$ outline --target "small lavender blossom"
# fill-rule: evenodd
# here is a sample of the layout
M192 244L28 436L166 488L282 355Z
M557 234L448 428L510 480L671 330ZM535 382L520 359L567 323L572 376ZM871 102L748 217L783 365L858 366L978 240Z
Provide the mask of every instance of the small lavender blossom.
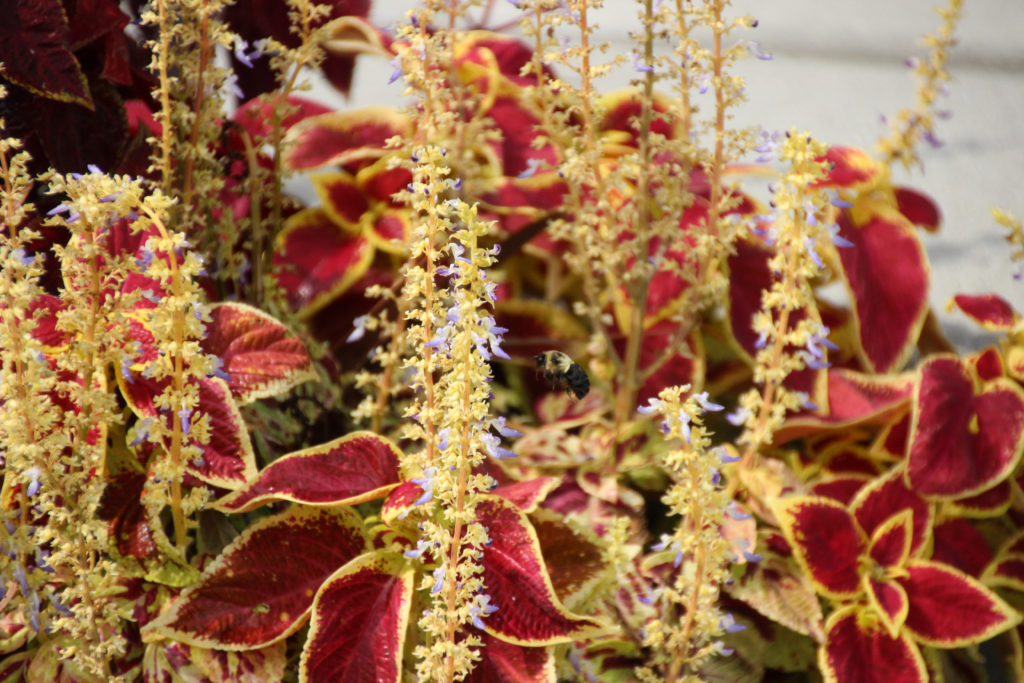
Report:
M777 157L778 151L778 133L774 133L770 134L763 130L760 134L760 144L752 150L761 155L755 159L759 163L765 163L773 160Z
M388 63L394 67L394 69L387 82L388 86L402 78L404 74L400 57L396 57Z
M12 256L22 264L20 265L27 267L32 265L35 261L35 257L26 253L25 249L19 247L11 252Z
M49 210L47 213L48 216L52 216L65 213L68 213L71 209L70 205L62 203Z
M816 239L808 236L803 239L803 244L814 264L820 269L824 268L823 262L820 256L815 249Z
M834 246L841 248L846 248L855 247L854 243L839 235L839 231L840 229L838 224L833 224L826 227L826 232Z
M664 402L657 398L649 398L647 406L641 406L637 408L637 412L646 415L663 412L665 406Z
M708 90L713 76L709 73L704 73L699 77L698 82L698 94L705 94Z
M769 52L762 50L758 41L746 41L746 49L758 59L764 61L769 61L773 59L773 55Z
M533 158L527 159L527 168L518 174L517 179L525 179L531 177L536 174L539 169L547 163L543 159Z
M190 420L193 410L191 409L182 409L176 412L180 422L181 431L184 435L188 435L190 430Z
M29 479L29 484L26 490L27 496L34 497L38 492L40 488L40 480L39 482L40 471L40 467L32 467L24 472L25 476Z
M721 619L720 626L726 633L734 633L742 631L746 629L746 626L741 624L737 624L733 615L729 613L725 613Z
M354 325L354 329L346 339L346 343L350 343L362 339L366 331L366 325L369 319L369 315L360 315L353 321Z
M634 51L632 55L633 69L637 72L644 73L653 72L654 70L653 66L643 62L644 56Z
M704 411L713 412L724 410L723 406L710 401L709 398L708 392L705 391L698 394L694 394L693 397L698 404Z
M214 356L215 365L213 370L207 374L209 376L216 377L228 382L232 381L228 372L224 368L223 361L219 356Z
M492 457L498 459L502 459L514 457L518 457L516 453L501 446L499 436L486 432L479 437L484 447L485 452Z
M135 447L142 443L148 436L154 421L154 417L146 417L138 422L135 427L136 435L133 440L129 443L129 447Z
M480 630L484 630L485 626L480 615L486 616L499 610L498 606L490 604L490 596L487 594L480 594L476 596L476 601L470 608L470 614L472 618L472 624Z
M502 437L509 438L515 438L523 436L522 433L512 428L506 426L506 419L502 415L491 420L491 428L495 429Z
M412 483L419 485L424 492L413 504L413 506L419 506L427 503L433 500L434 488L436 480L437 468L432 466L424 469L424 477L412 479Z
M445 427L438 431L438 436L440 439L438 446L439 450L446 450L449 446L449 438L451 429L449 427Z
M424 552L431 547L432 543L428 540L422 538L417 541L417 547L414 549L406 551L402 554L406 557L412 559L417 559L421 558Z
M444 579L446 571L446 567L443 564L432 572L432 577L436 580L431 590L431 594L437 594L442 590L444 583Z
M831 205L837 208L848 209L853 207L852 203L841 198L836 191L828 192L828 198Z
M738 406L734 411L725 414L726 421L735 426L745 425L752 416L751 411L747 408L742 406Z

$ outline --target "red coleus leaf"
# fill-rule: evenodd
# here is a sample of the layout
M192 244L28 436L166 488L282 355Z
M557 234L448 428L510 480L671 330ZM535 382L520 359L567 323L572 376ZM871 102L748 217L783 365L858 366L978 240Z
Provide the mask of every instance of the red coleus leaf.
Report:
M833 146L828 150L823 160L831 163L824 180L816 184L824 186L831 186L845 188L860 188L873 185L879 178L884 171L885 167L861 149L841 146Z
M897 579L908 595L910 606L905 626L919 642L935 647L946 648L960 647L981 642L1020 623L1022 619L1021 614L978 581L950 567L934 562L912 560L906 566L907 575Z
M910 356L925 321L928 309L929 269L923 247L913 226L895 211L878 206L861 221L855 221L850 210L842 210L838 217L839 235L853 243L853 247L838 249L843 275L851 296L859 342L859 356L867 369L883 373L898 370Z
M531 514L530 519L538 539L547 571L556 594L561 601L568 602L581 593L589 584L600 576L605 569L604 554L597 538L588 530L575 528L565 521L564 516L547 509L539 509Z
M911 547L913 514L911 510L903 510L888 519L875 530L869 543L868 556L877 564L884 568L901 566L910 555Z
M827 429L845 429L864 424L885 423L908 405L913 391L913 374L889 376L870 375L840 368L830 368L827 372L827 398L828 412L824 415L809 411L795 414L789 417L784 425L773 437L774 443L784 443L795 438Z
M894 468L888 472L878 477L860 491L851 506L851 510L859 526L866 534L871 535L893 517L904 511L910 511L912 515L912 530L910 554L916 554L928 539L934 516L933 505L907 487L904 480L902 468Z
M93 108L88 84L78 61L69 48L69 30L67 18L60 0L10 0L0 5L0 60L5 78L38 96L64 102L76 103L89 109Z
M936 203L928 196L915 190L904 187L895 187L893 190L899 212L912 223L930 232L937 232L941 223L941 213Z
M393 528L401 527L401 522L404 517L403 513L408 514L407 510L411 507L414 502L422 496L424 492L423 488L411 481L403 481L394 488L385 500L381 510L381 516L385 523Z
M465 38L456 44L456 60L465 82L472 82L479 78L489 76L492 71L502 76L512 83L522 86L536 84L536 78L531 71L525 75L521 74L522 67L532 60L533 51L520 40L491 31L473 31L465 34ZM471 65L483 67L483 69L465 69ZM545 73L551 74L546 66Z
M907 465L907 478L910 485L922 495L939 498L960 498L984 491L1007 477L1019 461L1024 447L1024 390L1015 382L1002 378L987 383L978 394L960 360L951 356L935 356L922 365L916 388Z
M493 604L500 608L485 620L488 632L507 642L519 645L536 646L581 640L605 631L606 627L596 620L567 612L557 598L544 564L538 539L528 519L514 504L498 496L482 496L477 508L477 520L486 527L492 542L482 550L483 580Z
M787 539L793 548L794 554L811 579L818 591L829 597L836 598L853 597L860 589L860 577L858 567L858 560L866 539L851 515L844 506L830 499L818 497L795 497L778 500L772 507Z
M360 234L362 217L370 208L370 200L351 174L344 171L313 174L310 179L327 215L340 226L355 234Z
M373 246L363 237L347 233L320 209L305 209L289 217L273 259L278 281L285 290L289 303L304 316L312 314L329 303L362 277L368 268L373 256Z
M811 491L814 495L827 497L846 505L851 503L856 495L871 478L862 475L844 475L817 482L813 486Z
M209 420L209 441L203 444L196 443L202 450L201 459L187 463L188 472L206 482L225 489L236 489L256 475L257 469L248 430L226 382L216 377L205 377L198 380L199 392L199 404L193 419L205 417ZM129 407L135 414L143 418L152 417L162 413L156 406L155 399L169 383L168 379L157 381L132 373L129 380L118 374L119 388ZM163 413L163 419L170 425L172 420L178 421L180 416Z
M906 619L909 609L909 602L907 594L901 585L889 579L876 578L867 574L864 577L865 592L870 603L876 610L891 637L897 638Z
M998 378L1006 375L1006 370L1003 363L1003 359L999 350L993 347L989 347L979 352L966 357L965 359L969 364L970 367L980 380L984 382Z
M1024 531L1019 531L1003 543L995 557L988 566L984 569L983 580L987 585L1004 587L1019 591L1024 591Z
M248 134L253 142L266 138L272 134L274 121L274 106L271 101L259 98L253 98L241 105L232 116L232 120L244 129ZM287 130L301 121L316 116L320 116L332 112L331 108L311 100L293 95L286 98L287 106L296 109L279 122L283 130Z
M540 168L546 170L558 167L557 154L550 144L537 149L532 141L539 136L540 120L535 114L528 110L524 101L517 96L510 97L498 96L488 108L487 114L502 133L501 140L490 142L502 164L501 174L508 177L516 177L525 172L530 172L531 164L541 163Z
M248 430L236 404L232 398L227 383L218 378L201 378L199 382L199 401L198 412L210 418L209 442L200 445L203 451L201 461L188 463L188 471L206 482L222 488L235 489L256 475L257 469Z
M237 303L220 303L210 309L211 321L206 327L207 336L201 341L202 350L220 358L232 394L239 405L282 393L301 383L315 378L310 357L300 340L276 319L254 307Z
M555 680L555 663L551 647L525 647L504 642L484 632L481 636L482 646L479 650L481 657L465 680L468 683L548 683Z
M953 297L952 303L984 329L990 331L1010 331L1015 325L1020 317L1012 306L997 294L973 295L960 294Z
M408 137L411 133L411 123L407 117L394 108L379 106L341 112L333 112L305 119L291 128L286 139L291 144L284 156L285 164L294 170L309 170L328 165L345 166L352 163L378 159L386 153L385 144L388 139L395 136Z
M398 467L400 452L390 441L371 432L355 432L329 442L282 456L262 470L255 480L218 502L215 507L227 512L246 512L273 501L286 500L311 505L352 505L384 496L400 481Z
M819 651L819 666L826 682L839 683L925 683L928 679L927 669L918 648L910 638L905 635L894 637L888 634L874 613L854 605L842 608L833 613L826 624L827 642Z
M512 502L521 510L528 513L535 511L537 507L551 491L555 489L561 482L557 477L537 477L524 481L513 482L496 488L491 492Z
M413 591L414 569L400 558L387 550L364 554L340 568L321 586L314 600L310 631L300 661L300 679L309 683L332 683L338 681L357 683L381 683L401 681L403 646Z
M127 471L114 476L109 476L107 485L104 489L97 515L109 523L108 531L110 540L115 544L118 552L123 556L144 559L155 558L158 554L157 545L147 512L141 501L143 488L147 478L146 474Z
M951 518L935 526L932 535L934 540L931 559L953 567L971 576L979 577L992 557L992 552L985 538L970 521L960 518Z
M229 650L245 650L264 646L282 639L297 630L307 618L316 590L332 573L368 549L360 518L348 508L337 510L295 507L283 513L257 521L232 542L205 570L199 581L185 590L175 603L146 627L165 636L193 645Z
M955 514L973 518L992 517L997 517L1007 512L1012 502L1012 487L1008 479L977 495L946 502L946 513Z

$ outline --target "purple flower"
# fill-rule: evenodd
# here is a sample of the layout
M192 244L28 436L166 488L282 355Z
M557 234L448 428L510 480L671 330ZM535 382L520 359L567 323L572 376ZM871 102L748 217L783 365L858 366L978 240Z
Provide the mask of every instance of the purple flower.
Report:
M178 417L179 417L180 427L183 434L188 436L190 429L190 418L193 412L193 409L182 409L176 412Z
M354 329L346 339L346 343L350 343L362 339L366 331L366 324L369 319L369 315L360 315L354 321Z
M642 73L654 72L653 66L642 61L645 57L636 52L632 53L633 70Z
M531 177L536 174L540 167L546 164L544 160L530 157L532 158L527 159L527 168L520 173L517 177L520 179L525 179Z
M441 565L431 573L435 580L435 582L431 590L431 594L438 594L443 588L446 569L444 565Z
M501 459L517 457L517 454L512 451L501 446L499 436L486 432L479 437L487 454L497 459Z
M387 84L390 85L394 83L403 77L403 71L400 57L395 57L390 63L394 68L394 69L388 80Z
M490 596L487 594L477 594L475 604L469 609L472 620L472 624L477 628L481 630L485 630L485 625L480 617L489 615L499 610L498 606L490 604Z
M133 440L129 443L129 447L135 447L142 443L148 436L154 420L154 417L146 417L137 423L135 427L136 435Z
M30 497L34 497L38 492L40 488L40 480L39 482L40 471L39 467L32 467L24 472L24 474L29 480L29 484L26 490L26 494Z

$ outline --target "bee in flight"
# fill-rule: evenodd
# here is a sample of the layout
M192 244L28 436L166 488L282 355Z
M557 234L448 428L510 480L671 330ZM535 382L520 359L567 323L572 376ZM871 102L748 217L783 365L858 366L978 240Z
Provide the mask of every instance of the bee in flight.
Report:
M536 356L537 369L553 387L564 390L570 395L575 395L577 399L581 399L589 393L590 383L586 371L569 356L562 352L552 350L543 352Z

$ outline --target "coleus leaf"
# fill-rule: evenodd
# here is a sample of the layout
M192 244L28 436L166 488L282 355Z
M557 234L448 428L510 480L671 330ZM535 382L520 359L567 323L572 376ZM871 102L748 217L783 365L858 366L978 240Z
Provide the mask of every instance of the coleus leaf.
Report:
M11 0L0 4L0 60L5 78L38 96L65 102L75 103L90 110L93 106L87 81L78 61L68 46L69 28L66 14L60 0Z
M779 499L771 506L786 537L793 549L794 555L820 593L834 599L850 598L860 591L859 557L866 540L852 516L844 506L830 499L810 496Z
M274 256L274 264L278 280L285 292L289 302L303 316L309 316L325 306L359 280L368 269L375 250L365 237L349 234L339 226L321 209L303 209L287 220Z
M1011 331L1020 317L1012 306L997 294L973 295L960 294L953 297L950 305L954 304L966 315L987 331Z
M997 553L995 558L985 567L982 579L988 586L1005 587L1019 591L1024 591L1024 529L1013 535L1004 542Z
M941 222L941 213L936 203L928 196L911 188L901 187L894 187L893 192L899 212L913 224L929 232L933 233L939 230Z
M927 669L917 645L905 634L893 638L878 622L878 617L861 606L853 605L835 610L826 623L827 642L819 651L819 667L826 681L838 683L924 683L928 680Z
M979 577L992 559L992 552L985 538L969 520L960 518L950 518L935 526L932 535L934 540L931 560L953 567L971 576Z
M820 602L810 582L802 572L795 572L794 564L774 554L767 554L762 562L747 564L745 573L724 589L733 597L746 603L768 618L798 633L809 636L819 643L825 640L824 619Z
M537 477L523 481L517 481L502 485L492 490L492 494L500 496L512 502L523 511L529 513L534 512L547 495L561 483L558 478L546 477Z
M326 443L284 455L263 469L255 480L216 503L214 507L226 512L246 512L273 501L284 500L311 505L352 505L384 496L400 482L398 466L401 451L390 441L371 432L361 431L352 433Z
M946 648L961 647L982 642L1022 622L1022 615L979 581L950 567L935 562L912 560L906 566L906 576L896 579L906 591L910 605L905 626L919 642L935 647Z
M859 492L850 508L858 525L866 534L871 535L889 520L900 513L909 510L912 514L912 528L910 555L916 555L930 537L930 532L934 517L934 506L905 485L903 468L897 467L876 478Z
M916 387L906 474L909 485L923 496L935 498L961 498L985 491L1002 480L1012 472L1024 451L1024 392L1018 384L1004 377L986 383L978 393L959 359L952 356L937 356L929 359L922 365Z
M211 321L206 327L207 336L201 341L202 351L220 357L233 396L240 405L282 393L301 383L315 378L310 357L300 340L289 332L285 326L273 317L256 308L241 303L219 303L210 308Z
M882 373L898 370L911 355L929 310L927 296L930 276L926 257L916 231L903 216L887 205L878 204L860 220L854 220L852 210L841 210L837 221L840 236L853 243L853 247L838 249L843 277L847 285L855 313L861 361L867 369Z
M481 636L482 646L479 651L481 657L465 680L469 683L554 683L556 670L552 647L525 647L505 642L484 632Z
M209 418L210 423L208 443L198 445L202 450L202 458L186 464L189 473L206 482L222 488L236 489L255 476L257 471L255 459L247 427L231 395L227 383L217 377L204 377L198 380L199 396L198 414ZM157 381L132 373L130 380L119 374L118 381L122 395L131 410L140 417L147 418L161 415L168 422L179 419L175 415L165 414L157 409L155 399L170 382L166 379Z
M596 536L587 529L575 528L566 521L564 516L545 508L532 512L530 518L541 548L545 565L555 593L563 603L570 604L600 577L606 568L603 550Z
M840 368L830 368L827 372L828 413L823 415L810 411L790 415L781 429L777 431L773 439L774 443L784 443L797 437L827 429L848 429L856 425L883 423L888 421L896 414L906 409L912 395L914 376L908 373L894 376L871 375Z
M393 107L376 106L341 112L331 112L305 119L289 129L286 140L289 144L283 159L287 166L296 171L309 170L327 165L346 166L355 163L375 160L387 154L386 141L394 136L409 137L412 127L410 119Z
M487 632L507 642L528 646L541 646L584 639L606 631L607 627L598 621L568 612L557 598L546 570L536 534L525 514L512 503L497 496L481 496L476 512L478 521L486 527L492 542L482 552L483 581L491 598L491 603L500 608L486 619Z
M316 590L332 573L368 549L361 519L351 509L296 508L259 520L243 532L206 568L198 582L186 589L171 607L148 625L146 629L192 645L229 650L248 650L271 644L295 632L306 621Z
M310 630L300 661L300 680L310 683L330 683L337 681L356 683L384 683L401 681L403 648L413 591L414 569L399 556L387 551L378 551L362 555L340 568L324 582L315 596Z

